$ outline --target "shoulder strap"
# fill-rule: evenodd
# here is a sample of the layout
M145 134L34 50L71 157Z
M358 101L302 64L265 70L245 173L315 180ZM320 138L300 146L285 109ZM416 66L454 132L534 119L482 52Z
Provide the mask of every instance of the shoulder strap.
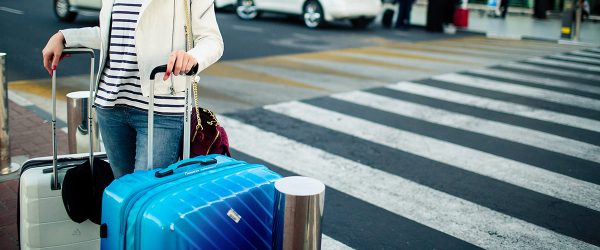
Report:
M193 39L191 23L190 3L189 0L183 0L184 4L185 19L186 24L185 24L186 44L186 51L187 51L193 48Z
M191 24L191 17L189 0L183 0L184 4L185 19L186 23L185 27L186 43L186 52L193 48L193 38ZM201 120L199 107L198 100L198 83L195 79L192 83L193 93L194 104L194 108L196 112L196 116L197 124L194 133L192 137L193 142L199 130L204 130L201 124Z

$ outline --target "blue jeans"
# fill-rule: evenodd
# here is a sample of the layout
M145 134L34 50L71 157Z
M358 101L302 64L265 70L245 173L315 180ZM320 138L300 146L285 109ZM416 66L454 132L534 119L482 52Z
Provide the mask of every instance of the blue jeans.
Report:
M154 115L154 129L153 166L148 166L147 157L147 143L148 127L147 111L143 111L132 108L119 106L109 109L96 108L97 119L105 148L111 167L116 178L135 171L156 168L163 168L178 161L183 131L183 116L176 116Z

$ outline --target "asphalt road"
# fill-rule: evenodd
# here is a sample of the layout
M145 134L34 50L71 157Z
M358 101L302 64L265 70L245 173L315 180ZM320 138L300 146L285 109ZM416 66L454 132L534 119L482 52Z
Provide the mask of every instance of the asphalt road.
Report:
M267 14L255 21L241 21L232 11L219 11L217 17L225 43L225 51L222 61L230 60L296 53L375 45L382 39L388 39L402 41L417 41L449 37L442 34L429 34L418 28L410 32L403 32L386 30L375 24L365 30L355 30L347 23L336 23L319 30L312 30L305 28L299 19L282 15ZM61 29L91 26L99 25L97 13L86 13L78 16L74 23L59 22L52 12L52 0L32 0L24 1L0 0L0 31L2 35L0 41L0 51L8 54L7 65L7 81L45 78L47 74L41 65L41 51L52 34ZM63 65L59 70L59 75L72 75L81 74L87 70L86 61L78 58L72 58L65 61Z

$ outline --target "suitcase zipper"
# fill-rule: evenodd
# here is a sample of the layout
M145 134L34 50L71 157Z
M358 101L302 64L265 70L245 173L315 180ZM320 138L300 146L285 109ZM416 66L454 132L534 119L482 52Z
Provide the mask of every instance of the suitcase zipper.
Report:
M135 229L134 247L133 249L140 249L139 243L141 238L141 225L142 217L147 208L154 199L147 199L142 205L138 211L137 210L136 218L134 222ZM168 191L173 189L180 188L185 184L191 182L199 180L197 179L207 178L211 177L214 173L210 175L194 175L195 178L191 178L183 182L173 186L167 188L161 191L162 194L168 194ZM233 167L218 173L226 175L258 167L262 167L262 165L254 164L250 164L252 165L248 165L240 167ZM146 190L148 191L143 193L145 194L147 193L152 190ZM153 187L156 188L156 186Z

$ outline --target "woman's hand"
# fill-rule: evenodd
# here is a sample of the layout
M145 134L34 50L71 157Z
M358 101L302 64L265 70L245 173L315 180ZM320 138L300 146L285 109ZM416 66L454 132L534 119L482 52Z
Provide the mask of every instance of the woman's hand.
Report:
M58 64L63 57L62 52L64 48L64 35L60 32L58 32L50 38L47 44L42 51L43 57L43 63L44 67L52 77L52 71L55 70Z
M197 63L196 59L184 51L182 50L172 52L168 60L167 65L167 70L162 80L166 81L169 77L172 72L175 75L183 75L190 71Z

